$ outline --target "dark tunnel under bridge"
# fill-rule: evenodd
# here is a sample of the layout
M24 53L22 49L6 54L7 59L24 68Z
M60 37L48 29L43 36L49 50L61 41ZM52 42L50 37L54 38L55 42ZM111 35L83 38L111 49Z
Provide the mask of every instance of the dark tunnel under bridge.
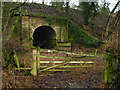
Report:
M41 26L37 28L36 28L33 34L33 46L42 48L46 49L50 49L55 47L56 45L56 33L54 29L49 26Z

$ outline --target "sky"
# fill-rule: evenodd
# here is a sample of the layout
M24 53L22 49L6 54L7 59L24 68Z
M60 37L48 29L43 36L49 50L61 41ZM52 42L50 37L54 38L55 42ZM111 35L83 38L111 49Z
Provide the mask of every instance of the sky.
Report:
M44 0L45 4L50 5L50 2L52 1L56 2L55 1L59 2L62 1L69 1L72 8L74 5L78 5L79 3L79 1L81 1L82 3L82 1L86 2L90 1L88 2L93 1L91 2L95 1L99 1L99 4L102 4L104 0L50 0ZM111 11L112 10L117 2L119 0L107 0L105 1L110 3L109 7ZM27 1L31 2L35 1L34 2L38 3L42 3L43 0L27 0ZM20 1L24 2L26 0L2 0L5 1Z

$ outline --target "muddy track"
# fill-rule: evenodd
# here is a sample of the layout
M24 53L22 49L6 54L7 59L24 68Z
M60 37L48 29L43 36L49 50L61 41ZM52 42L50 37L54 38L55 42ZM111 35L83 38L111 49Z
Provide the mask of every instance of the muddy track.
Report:
M40 74L37 77L34 81L39 87L40 88L102 88L104 86L104 82L103 78L104 72L103 73L104 69L104 60L102 58L98 57L97 56L95 63L95 67L93 68L85 68L80 70L76 70L69 72L61 72L51 73L45 76Z
M44 72L40 73L36 76L31 76L33 75L25 74L22 70L22 72L6 70L7 69L3 70L3 84L2 82L3 88L100 88L104 87L104 79L103 81L104 75L104 58L99 56L94 59L94 67L90 68L85 68L73 69L72 71L50 72ZM64 56L63 54L62 56Z

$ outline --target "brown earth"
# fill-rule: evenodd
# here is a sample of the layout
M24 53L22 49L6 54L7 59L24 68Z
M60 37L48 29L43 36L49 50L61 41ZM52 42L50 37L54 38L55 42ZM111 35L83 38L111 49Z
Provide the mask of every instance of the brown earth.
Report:
M77 69L73 71L55 72L43 72L35 76L30 75L24 71L18 72L20 71L13 71L10 66L7 68L3 70L2 83L2 87L5 88L104 88L104 79L103 81L104 75L104 61L102 57L99 56L95 58L95 63L93 68L87 68Z

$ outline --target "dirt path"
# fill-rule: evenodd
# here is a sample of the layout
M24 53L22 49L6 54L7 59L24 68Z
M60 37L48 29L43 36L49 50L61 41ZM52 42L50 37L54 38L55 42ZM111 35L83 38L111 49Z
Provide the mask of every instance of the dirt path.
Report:
M77 70L79 69L69 72L55 72L49 73L51 72L46 72L40 73L40 74L36 76L26 75L20 72L16 72L5 70L3 70L3 84L2 82L3 88L102 88L104 85L103 74L104 76L104 62L103 58L99 57L96 57L95 61L94 68L87 68L81 69Z
M35 79L34 82L39 86L37 87L48 88L102 88L104 84L103 76L104 74L103 69L104 71L104 60L102 58L98 57L95 60L95 67L93 68L85 68L82 70L76 70L69 72L59 72L51 74L45 75L47 76L42 75L38 75Z

